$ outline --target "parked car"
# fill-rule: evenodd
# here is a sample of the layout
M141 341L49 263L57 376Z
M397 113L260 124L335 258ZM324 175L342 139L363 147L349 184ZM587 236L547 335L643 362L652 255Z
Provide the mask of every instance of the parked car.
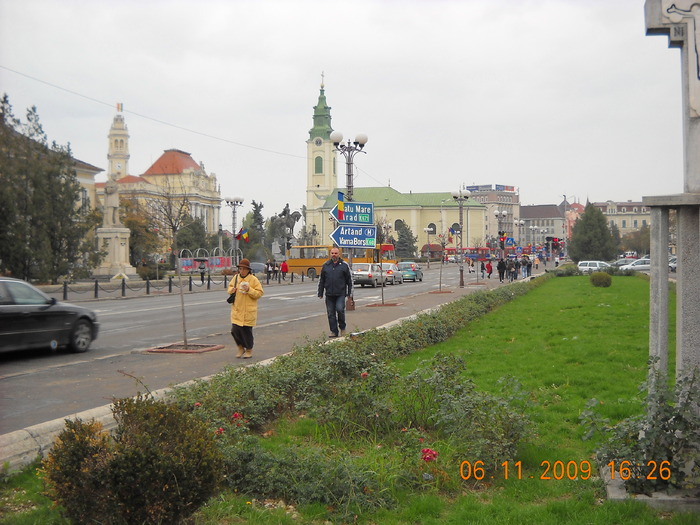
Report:
M251 273L254 275L258 274L261 275L265 275L265 264L260 262L252 262L250 263L251 269Z
M353 281L354 284L360 284L362 288L366 285L370 285L374 288L380 285L382 286L386 286L386 277L378 264L370 263L354 263L352 267Z
M0 276L0 352L23 350L38 348L56 348L66 346L73 352L84 352L88 350L93 340L97 338L99 327L96 314L87 308L57 301L23 280Z
M620 258L618 259L609 263L609 264L614 267L618 268L628 264L630 264L637 260L636 258Z
M401 272L404 280L419 281L423 281L423 273L420 266L414 262L401 262L396 265Z
M672 272L676 272L677 268L677 257L675 256L673 256L669 258L669 270Z
M397 283L402 284L404 279L401 271L399 270L397 265L393 263L381 263L382 268L383 272L386 276L387 282L393 285Z
M629 270L647 272L651 271L651 266L650 259L646 258L642 258L635 261L629 264L620 267L620 270Z
M610 267L611 265L604 261L579 261L577 266L579 271L583 273L590 273L603 270Z

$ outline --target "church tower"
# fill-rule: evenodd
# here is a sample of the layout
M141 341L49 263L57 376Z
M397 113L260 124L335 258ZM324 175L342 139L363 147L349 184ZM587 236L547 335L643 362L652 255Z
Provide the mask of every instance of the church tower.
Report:
M337 186L336 151L330 139L330 135L333 130L331 126L331 108L327 105L322 75L322 81L317 104L314 108L313 121L313 126L309 132L309 137L307 141L307 202L306 227L310 233L315 225L318 236L316 239L319 244L327 243L327 237L330 232L330 225L321 208L330 194Z
M127 127L125 123L123 115L119 113L114 118L108 137L109 141L108 154L108 177L114 180L117 180L129 174L128 169L128 163L130 156L128 142L129 136ZM118 107L122 106L119 103Z

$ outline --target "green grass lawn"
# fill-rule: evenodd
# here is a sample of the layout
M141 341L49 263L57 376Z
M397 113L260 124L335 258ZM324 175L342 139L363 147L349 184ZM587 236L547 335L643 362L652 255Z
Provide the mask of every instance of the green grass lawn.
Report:
M587 277L554 278L464 327L450 340L424 349L393 362L406 375L437 354L457 354L467 361L467 375L479 389L496 394L519 389L523 392L522 412L532 421L530 435L509 467L509 480L502 471L480 482L465 482L459 492L448 496L433 490L396 493L397 506L358 516L356 522L389 524L502 523L581 524L666 523L685 524L698 523L698 515L658 512L639 502L608 502L593 459L596 442L581 439L586 430L578 420L590 399L597 399L597 411L614 422L643 411L637 388L646 380L648 352L649 284L641 277L614 277L610 288L594 288ZM322 505L304 505L292 509L267 509L241 495L224 492L193 516L191 523L327 523L328 515ZM0 495L5 498L24 488L40 510L6 515L1 523L63 523L55 512L47 514L47 503L36 496L39 489L24 476L7 482ZM266 446L273 447L297 440L325 440L313 420L280 420ZM378 474L392 470L381 462L391 457L378 453L379 444L362 453ZM441 468L458 477L461 461L478 462L479 457L465 457ZM557 461L577 470L572 480L552 468ZM339 448L349 444L326 440L324 445ZM669 367L673 370L673 355Z

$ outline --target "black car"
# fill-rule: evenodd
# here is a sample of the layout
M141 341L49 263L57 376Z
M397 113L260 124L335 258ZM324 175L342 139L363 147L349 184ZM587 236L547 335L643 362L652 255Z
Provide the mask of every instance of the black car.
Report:
M75 305L59 302L45 294L27 282L15 278L0 277L0 352L40 348L56 348L65 346L74 352L86 352L98 334L99 324L95 313L88 309Z

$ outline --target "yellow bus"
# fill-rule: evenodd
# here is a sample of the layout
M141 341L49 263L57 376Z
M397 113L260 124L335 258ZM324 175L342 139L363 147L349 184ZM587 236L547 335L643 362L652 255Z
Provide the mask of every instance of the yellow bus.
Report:
M289 272L294 273L302 273L308 277L315 278L320 274L321 268L326 261L330 259L330 251L333 245L307 245L303 246L295 246L291 247L288 253L287 263ZM352 254L352 262L379 262L380 252L381 254L381 262L397 263L393 244L380 244L377 248L361 249L356 248L352 249L341 250L341 256L346 262L350 263L350 257Z

